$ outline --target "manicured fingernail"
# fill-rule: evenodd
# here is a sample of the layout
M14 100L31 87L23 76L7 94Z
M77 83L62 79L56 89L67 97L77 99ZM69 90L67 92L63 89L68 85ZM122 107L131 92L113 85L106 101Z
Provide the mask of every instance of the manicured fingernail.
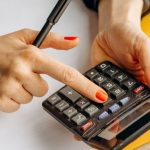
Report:
M103 103L107 101L108 97L107 94L100 90L96 93L96 98L101 102Z
M73 36L68 36L64 37L65 40L69 40L72 41L77 39L79 37Z

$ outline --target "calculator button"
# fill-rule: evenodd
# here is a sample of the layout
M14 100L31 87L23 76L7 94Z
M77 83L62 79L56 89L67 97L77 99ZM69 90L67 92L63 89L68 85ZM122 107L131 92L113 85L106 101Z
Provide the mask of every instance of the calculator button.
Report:
M75 103L80 97L81 99L81 95L79 94L75 91L69 87L67 87L63 88L61 91L60 89L60 94L61 94L71 101L71 102Z
M111 81L105 81L107 82L103 84L102 87L107 91L111 90L114 86L115 88L115 84Z
M109 104L113 101L113 99L109 97L107 101L101 105L105 106Z
M126 79L127 79L127 75L123 73L121 73L117 74L114 78L117 82L121 83L122 82Z
M113 89L111 93L113 97L115 97L117 99L121 97L121 96L125 94L125 91L122 89L118 87L114 89Z
M84 132L91 128L94 124L91 120L85 124L81 127L81 130Z
M55 105L55 106L58 110L62 112L63 111L69 107L69 105L66 101L62 100L62 101Z
M117 111L121 108L118 104L113 104L109 109L109 110L111 113L115 113Z
M107 78L102 75L100 75L94 79L94 82L98 85L100 86L103 82L107 80Z
M133 90L134 95L135 94L139 94L146 88L142 85Z
M81 109L83 109L90 105L90 102L84 98L83 98L77 102L76 105Z
M111 66L110 65L108 62L105 62L97 66L98 71L102 71L102 72Z
M110 77L112 77L118 73L120 71L116 68L109 68L108 71L107 69L105 73Z
M127 104L130 100L130 97L126 97L124 98L119 101L119 105L120 103L122 107L123 106Z
M48 102L52 105L54 105L61 100L61 96L60 98L56 93L55 95L53 95L48 98Z
M77 114L77 110L75 108L71 107L69 108L63 112L68 118L70 118Z
M76 125L80 125L84 123L86 120L87 122L87 118L82 114L80 113L78 114L71 119L75 124L76 122Z
M129 79L123 83L123 86L129 90L131 89L135 86L137 82L136 81L132 79Z
M85 109L85 112L91 117L95 115L95 114L99 112L99 109L94 105L90 105L89 107Z
M100 74L94 69L93 69L91 70L86 73L86 77L88 77L91 81L93 79L98 75Z
M106 111L104 111L104 112L100 114L98 118L100 119L98 120L102 120L107 118L111 115Z

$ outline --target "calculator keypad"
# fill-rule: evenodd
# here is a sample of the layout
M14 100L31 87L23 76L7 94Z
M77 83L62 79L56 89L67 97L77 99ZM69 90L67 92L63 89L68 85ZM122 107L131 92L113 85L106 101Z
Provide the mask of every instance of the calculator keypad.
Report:
M100 125L105 125L106 123L103 124L106 120L113 119L112 116L118 115L116 114L121 111L127 106L131 103L135 101L136 97L142 93L146 88L146 86L140 83L134 79L131 75L126 73L116 66L109 62L105 62L101 64L90 70L85 73L85 76L93 82L95 83L102 88L108 93L109 97L107 102L103 104L99 104L92 101L91 101L71 88L67 86L64 87L53 95L48 98L44 103L45 104L49 106L43 106L50 112L55 116L56 113L59 120L61 120L68 123L68 125L73 126L74 129L81 135L92 128L95 124L95 120Z
M95 114L99 112L99 110L95 105L91 105L85 109L85 112L91 117L95 115Z
M61 101L61 97L56 94L48 98L48 102L52 105L54 105L58 102Z
M118 69L114 68L109 68L105 73L110 77L116 76L115 75L118 73Z
M140 85L140 86L133 90L133 93L137 95L141 93L145 88L143 85Z
M89 78L91 80L97 76L98 75L100 74L94 69L91 70L86 73L87 78Z
M137 82L134 80L130 78L131 79L126 80L123 84L123 86L127 88L129 90L133 88L135 86Z
M69 119L70 118L77 114L78 113L76 109L73 107L71 107L69 108L63 112L65 116L66 115Z
M130 102L130 97L126 97L124 98L119 101L120 105L124 106L125 105Z
M104 111L104 112L100 114L98 118L100 119L98 120L103 120L109 117L111 115L106 111Z
M119 87L116 88L111 91L112 96L116 98L117 99L118 99L123 95L125 94L125 91Z
M107 62L105 62L97 66L98 71L102 72L109 68L110 68L110 64Z
M59 102L55 107L60 111L62 111L69 107L69 104L65 101L63 100Z
M120 104L115 104L117 103L113 104L109 109L110 114L111 113L115 113L117 111L121 108L119 105Z
M84 123L86 120L87 122L87 118L82 114L80 113L78 114L72 118L72 120L76 125L80 125Z
M79 108L83 110L85 108L90 105L90 103L87 99L83 98L76 103L76 104Z
M94 124L91 120L85 124L81 126L81 129L84 133L86 131L94 125Z
M102 86L106 91L109 91L116 86L114 82L110 81L106 81Z
M120 83L127 79L127 75L123 73L120 73L118 74L113 78L119 83Z
M81 99L81 95L79 94L75 91L69 87L68 86L66 87L59 91L61 92L58 92L68 99L73 103L75 103L80 97Z
M100 86L100 85L106 81L107 79L107 78L100 74L100 75L97 76L94 80L95 83Z

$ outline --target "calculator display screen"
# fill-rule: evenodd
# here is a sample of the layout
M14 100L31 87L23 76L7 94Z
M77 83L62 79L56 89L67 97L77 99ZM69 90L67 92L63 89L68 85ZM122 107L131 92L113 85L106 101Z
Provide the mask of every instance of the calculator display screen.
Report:
M116 137L116 136L127 128L135 122L139 120L141 118L146 115L149 115L150 118L150 99L147 100L141 104L137 106L130 111L125 114L116 120L111 124L102 132L98 135L98 136L107 140L110 140ZM149 121L147 120L146 120L147 122Z

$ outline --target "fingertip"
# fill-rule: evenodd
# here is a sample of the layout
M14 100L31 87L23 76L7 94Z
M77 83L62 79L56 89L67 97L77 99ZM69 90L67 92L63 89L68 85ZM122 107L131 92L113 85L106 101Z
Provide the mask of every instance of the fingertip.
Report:
M4 98L1 102L0 110L3 112L8 113L12 113L17 111L18 109L19 111L20 106L21 105L17 103L13 100L8 98Z
M79 37L75 36L66 36L65 35L64 40L70 41L74 41L79 39Z
M108 95L105 91L101 90L99 90L95 93L97 94L95 95L99 103L105 103L108 99Z
M79 43L80 39L81 38L74 36L76 37L72 36L74 37L64 37L65 42L64 40L65 44L64 42L65 45L64 46L65 50L69 50L68 49L76 47Z
M80 38L76 36L66 36L64 37L65 43L66 41L70 49L70 46L72 48L78 45L78 44L80 40Z

